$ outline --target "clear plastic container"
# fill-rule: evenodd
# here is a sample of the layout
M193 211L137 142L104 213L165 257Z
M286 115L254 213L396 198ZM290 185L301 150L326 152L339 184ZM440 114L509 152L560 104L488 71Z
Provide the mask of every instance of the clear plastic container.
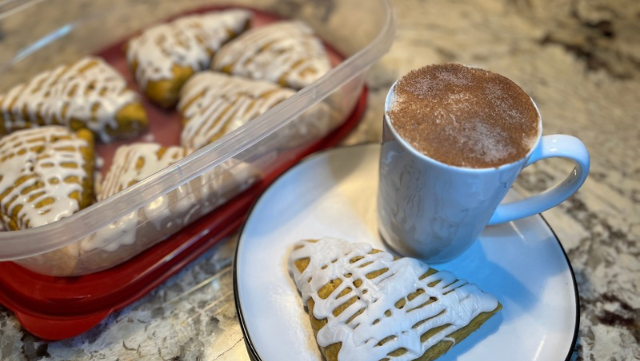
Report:
M252 181L269 172L296 155L296 151L324 136L312 133L301 139L296 132L321 103L331 108L332 117L343 120L352 109L364 84L366 69L389 49L395 33L394 15L388 0L368 0L365 8L361 0L346 0L321 2L304 0L219 0L161 1L151 2L100 0L37 0L17 2L11 1L0 3L0 25L4 38L0 43L0 93L42 71L95 52L130 36L152 24L198 8L239 6L266 12L285 19L299 19L310 25L321 38L346 58L326 75L262 115L211 144L132 186L67 218L38 228L0 233L0 261L13 261L37 273L55 276L78 276L104 270L127 260L171 235L249 186ZM237 176L245 182L229 182L229 175Z

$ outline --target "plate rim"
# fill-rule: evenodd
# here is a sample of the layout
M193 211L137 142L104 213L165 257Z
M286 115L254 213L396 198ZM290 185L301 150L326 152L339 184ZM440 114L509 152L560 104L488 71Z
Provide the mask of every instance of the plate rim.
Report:
M275 186L280 180L312 159L326 155L331 152L335 152L350 148L365 147L381 144L377 142L366 142L357 144L340 146L319 151L304 158L300 162L283 173L273 181L255 201L251 206L243 223L238 233L238 243L234 252L233 265L233 277L232 275L235 308L246 347L249 357L252 361L266 361L259 354L251 339L242 310L239 297L237 270L238 253L245 227L253 214L255 208L269 190ZM579 333L580 317L580 302L579 291L574 270L566 252L559 238L545 217L540 212L532 217L539 217L546 225L551 232L561 250L569 269L573 285L575 304L575 321L574 330L570 347L564 361L570 361L574 353Z

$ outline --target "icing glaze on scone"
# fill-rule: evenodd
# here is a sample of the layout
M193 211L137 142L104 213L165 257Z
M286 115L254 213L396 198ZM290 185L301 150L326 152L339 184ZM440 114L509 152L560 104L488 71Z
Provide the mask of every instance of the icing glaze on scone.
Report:
M142 243L149 242L148 238L155 242L169 235L168 231L174 231L207 212L220 205L250 186L259 177L259 172L250 165L231 159L199 177L154 200L138 210L126 215L82 242L81 247L84 252L99 248L112 252L117 250L121 245L130 245L135 242ZM189 149L177 146L163 147L156 143L135 143L121 146L116 151L112 165L104 179L100 192L97 196L98 200L103 200L137 183L147 177L178 161L191 153ZM142 232L137 232L136 227L141 224L145 225ZM160 236L156 232L163 232Z
M134 112L142 118L137 122L131 122L130 134L120 135L135 135L146 126L146 116L139 104L139 96L127 87L126 81L119 73L100 58L88 56L68 66L60 66L52 70L40 73L28 82L11 88L6 94L0 95L0 110L2 114L2 131L6 133L40 125L63 125L74 129L87 128L106 142L110 141L114 134L118 134L121 127L116 118L117 113L128 106L135 106Z
M98 200L103 200L137 183L147 177L165 168L190 154L192 151L188 148L178 146L164 147L156 143L134 143L121 146L116 150L112 165L104 179L100 192L97 196ZM200 176L166 194L164 202L158 199L149 204L149 208L154 210L163 209L162 203L167 206L176 207L179 213L197 206L195 202L212 202L217 204L221 201L229 198L228 191L236 187L244 189L256 179L259 172L248 164L232 158ZM171 194L175 192L180 193L179 197Z
M174 163L190 153L187 149L177 146L165 148L156 143L134 143L129 145L125 145L118 147L114 156L112 165L105 177L97 193L97 200L101 201L133 185L156 172ZM151 210L163 205L163 210L167 209L165 196L136 211L132 212L104 227L81 242L82 251L89 251L99 248L112 252L116 250L122 245L132 245L136 240L136 229L141 215L144 219Z
M323 45L308 26L300 22L279 22L274 24L250 30L228 44L224 47L214 56L213 69L240 76L261 80L265 80L296 89L300 89L312 83L330 70L330 64Z
M85 206L88 189L82 185L92 178L93 169L87 171L87 156L92 154L93 150L92 138L88 141L77 136L74 132L59 126L42 127L18 131L4 137L0 141L0 206L3 222L12 230L38 227L70 216ZM85 130L86 135L91 135Z
M326 323L318 331L317 340L321 348L341 342L338 360L358 361L387 359L394 350L405 349L405 353L393 355L393 361L413 360L423 355L431 346L448 339L447 335L467 325L480 313L495 310L498 305L496 298L483 292L474 285L459 279L449 272L437 272L428 274L429 266L417 260L409 258L396 259L389 253L374 250L368 243L354 243L332 238L324 238L317 241L302 241L297 243L289 259L289 269L305 303L311 298L314 302L313 315L318 320L326 319ZM324 286L332 282L339 285L325 299L319 296ZM336 316L334 310L354 296L356 300ZM308 259L308 266L300 273L294 262ZM421 342L421 335L439 327L438 332Z
M127 48L127 58L130 64L135 64L135 78L142 89L146 88L149 81L156 80L169 79L173 77L172 69L174 65L189 67L194 71L204 70L209 67L212 55L226 42L234 35L241 34L252 14L245 10L229 10L204 14L199 14L182 17L172 22L158 25L147 29L139 36L130 41Z
M163 147L159 144L155 143L135 143L128 145L124 145L117 148L112 165L102 182L101 189L97 196L98 201L103 200L129 187L143 179L183 158L192 152L187 149L179 146Z
M241 126L294 94L295 92L268 82L243 79L209 71L197 74L188 81L182 89L180 102L178 108L186 120L181 135L181 144L186 147L195 148L200 148Z

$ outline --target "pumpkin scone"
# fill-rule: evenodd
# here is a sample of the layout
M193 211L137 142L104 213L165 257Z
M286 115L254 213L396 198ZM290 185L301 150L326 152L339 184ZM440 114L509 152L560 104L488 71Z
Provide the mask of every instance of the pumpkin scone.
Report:
M47 125L63 125L73 130L90 129L102 142L108 142L116 138L128 138L136 136L143 132L148 126L147 114L140 103L139 96L134 91L127 88L126 80L113 68L98 57L87 56L69 65L60 66L52 70L40 73L29 81L11 88L6 94L0 94L0 136L17 130Z
M208 71L197 74L184 85L178 109L183 117L183 129L181 135L181 146L198 149L216 140L235 129L243 125L294 94L293 90L280 87L272 83L261 81L256 81L230 76L224 74Z
M133 71L136 81L146 96L154 102L163 107L172 107L177 103L180 89L185 82L195 73L209 68L212 56L219 50L222 45L248 28L251 20L251 12L245 10L236 9L230 10L185 16L168 23L164 23L149 28L128 42L126 52L128 62Z
M81 241L81 267L88 271L95 271L107 268L124 261L162 240L190 222L217 207L249 187L260 177L256 168L244 163L231 159L223 164L166 194L157 198L148 204L130 213ZM108 171L97 195L98 201L104 200L120 192L189 155L192 150L178 146L164 147L156 143L134 143L121 146L116 150L112 165Z
M212 170L207 172L150 203L147 207L142 208L145 220L160 214L162 219L173 218L173 222L183 223L178 216L184 213L193 211L193 207L206 207L223 203L251 185L259 177L260 173L255 167L232 158ZM113 163L106 175L100 191L97 196L98 201L103 200L118 193L191 154L192 149L178 146L165 147L155 143L134 143L118 147L114 156Z
M434 360L470 334L501 309L501 305L494 296L484 293L475 285L459 279L450 272L438 271L415 259L407 258L395 258L390 254L373 248L368 243L352 243L331 237L318 240L308 240L297 242L289 258L289 270L308 310L312 328L321 351L328 361L375 361Z
M209 71L205 71L196 75L185 84L181 93L181 98L178 108L183 117L183 129L181 135L181 146L198 149L218 139L245 124L295 94L295 91L264 81L252 80ZM283 138L282 142L291 145L303 144L311 140L316 139L330 131L337 124L330 111L329 107L324 103L318 103L276 134Z
M137 232L137 226L150 218L156 212L167 210L168 196L158 197L154 202L124 216L85 238L80 242L81 261L80 268L87 268L82 271L95 271L107 268L124 261L162 239L155 230L161 227L158 220L150 224L147 232ZM97 200L101 201L137 183L143 179L185 157L190 151L179 146L165 147L155 143L135 143L127 145L123 145L117 148L111 165L97 192ZM163 222L170 222L174 220L171 214L167 214Z
M313 33L312 29L300 21L284 21L261 27L251 29L226 45L214 56L212 69L234 75L259 80L264 80L298 90L312 83L330 70L331 66L323 44Z
M13 231L43 226L69 216L90 205L93 199L94 151L94 141L93 134L85 129L75 132L60 126L45 126L36 128L17 131L0 139L0 210L2 222L8 230ZM78 247L75 243L60 249L30 258L27 262L45 264L55 268L52 272L63 275L68 274L75 269L78 258Z
M0 209L3 221L9 230L18 230L37 227L62 219L90 205L93 199L94 152L94 139L92 133L86 130L75 132L60 126L47 126L38 128L28 129L15 132L0 139Z

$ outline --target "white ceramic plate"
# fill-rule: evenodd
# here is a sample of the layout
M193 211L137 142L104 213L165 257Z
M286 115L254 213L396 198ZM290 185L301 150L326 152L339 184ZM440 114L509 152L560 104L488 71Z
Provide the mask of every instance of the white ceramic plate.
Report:
M244 226L239 240L235 262L234 286L236 290L236 305L250 355L254 360L271 361L323 361L315 339L300 297L286 267L286 261L293 243L301 239L332 236L354 241L366 241L381 249L388 249L378 235L375 210L378 175L379 144L340 148L312 156L283 175L258 200ZM457 259L433 267L451 271L461 278L467 279L498 298L504 309L438 360L510 360L564 360L570 357L577 337L578 321L578 297L574 274L559 241L542 217L536 216L518 221L487 228L477 242ZM513 191L507 198L518 198Z

